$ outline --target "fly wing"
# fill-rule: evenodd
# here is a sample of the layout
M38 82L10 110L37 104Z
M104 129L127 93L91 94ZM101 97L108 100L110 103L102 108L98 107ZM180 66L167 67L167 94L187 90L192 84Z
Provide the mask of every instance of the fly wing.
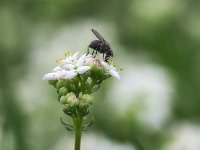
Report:
M94 34L101 42L106 43L106 42L102 36L94 29L91 29L91 30Z

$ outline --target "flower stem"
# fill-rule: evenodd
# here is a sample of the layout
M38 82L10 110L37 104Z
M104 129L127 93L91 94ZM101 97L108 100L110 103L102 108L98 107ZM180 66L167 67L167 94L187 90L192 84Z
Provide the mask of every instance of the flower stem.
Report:
M82 130L82 122L83 118L79 116L73 118L75 129L75 145L74 150L80 150L81 142L81 138L82 132L81 134Z

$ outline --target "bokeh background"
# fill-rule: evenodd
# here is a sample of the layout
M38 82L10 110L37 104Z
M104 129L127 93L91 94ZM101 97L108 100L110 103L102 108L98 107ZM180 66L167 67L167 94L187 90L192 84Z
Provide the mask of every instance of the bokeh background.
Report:
M47 82L42 80L42 76L56 66L55 60L63 56L66 50L77 51L84 53L91 40L96 38L89 29L93 28L100 32L111 45L115 55L114 60L119 69L123 68L120 82L113 78L103 84L100 90L94 94L95 100L89 117L95 116L95 122L89 131L83 133L82 150L196 150L200 150L200 58L200 1L194 0L98 0L0 0L0 7L0 150L73 150L74 134L65 130L59 121L59 117L63 115L61 106L58 102L56 91ZM64 116L65 121L71 119Z

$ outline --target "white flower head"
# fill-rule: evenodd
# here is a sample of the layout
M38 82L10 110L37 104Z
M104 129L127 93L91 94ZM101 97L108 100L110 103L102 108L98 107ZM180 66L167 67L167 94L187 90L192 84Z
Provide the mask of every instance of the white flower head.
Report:
M103 68L107 75L107 73L116 78L119 80L120 79L120 75L119 74L114 66L109 64L103 60L98 59L100 58L95 58L90 54L86 55L86 54L79 56L79 52L77 52L71 56L69 52L66 52L65 55L66 56L64 59L60 59L58 62L58 66L54 68L51 72L44 75L43 80L52 80L67 79L71 79L75 77L79 74L83 74L86 72L90 71L93 67L93 66L97 68Z

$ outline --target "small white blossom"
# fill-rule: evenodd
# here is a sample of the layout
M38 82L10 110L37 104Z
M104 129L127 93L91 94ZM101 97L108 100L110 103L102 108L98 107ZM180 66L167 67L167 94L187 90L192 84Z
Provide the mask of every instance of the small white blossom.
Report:
M77 61L76 65L79 66L83 66L84 64L84 62L86 58L86 54L85 54L81 56Z
M77 73L73 70L69 70L71 71L66 71L66 73L64 75L64 79L71 79L75 77L76 75L77 77Z
M64 61L67 63L71 63L76 62L79 56L79 52L77 52L72 56L70 56L68 52L68 54L65 55L67 55Z
M119 80L120 80L120 76L115 67L111 65L110 65L107 63L103 61L101 63L105 70L111 75Z
M85 55L87 54L82 55L80 58L78 58L79 54L78 52L71 56L66 56L66 58L59 61L58 60L59 65L53 69L51 73L48 73L44 75L43 80L50 80L67 79L71 79L78 75L78 74L82 74L90 70L91 68L91 66L87 64L85 64L87 58L88 60L89 58L90 57Z
M86 72L91 69L91 67L85 64L85 61L87 57L86 58L86 54L82 55L78 60L76 56L78 55L73 55L73 60L72 58L73 62L69 63L68 62L62 63L62 68L66 70L73 71L73 75L76 76L78 74L82 74ZM75 60L74 58L75 56L76 58Z
M43 76L43 80L51 80L64 79L64 75L66 74L66 71L62 69L63 70L57 71L53 71L55 72L48 73Z
M71 70L75 68L75 64L65 64L61 67L66 70Z
M53 73L48 73L43 76L43 80L57 80L58 76L58 73L56 72L51 72Z

